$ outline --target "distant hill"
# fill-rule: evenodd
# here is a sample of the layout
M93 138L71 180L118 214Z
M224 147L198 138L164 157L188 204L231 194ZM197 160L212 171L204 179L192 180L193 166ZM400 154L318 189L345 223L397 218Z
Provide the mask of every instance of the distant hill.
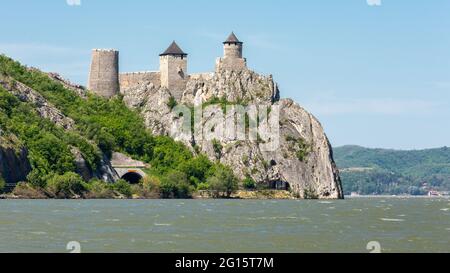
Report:
M371 149L358 146L344 146L334 148L334 158L340 170L345 193L357 192L360 194L408 194L419 195L428 193L429 190L446 191L450 191L450 148L446 147L433 149L417 150L406 151L402 150L380 149Z

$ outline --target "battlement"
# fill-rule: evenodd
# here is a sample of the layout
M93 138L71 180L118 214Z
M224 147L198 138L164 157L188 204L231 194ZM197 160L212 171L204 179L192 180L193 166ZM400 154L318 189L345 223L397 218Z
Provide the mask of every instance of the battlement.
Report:
M116 52L118 53L119 51L115 49L92 49L92 51L99 52Z

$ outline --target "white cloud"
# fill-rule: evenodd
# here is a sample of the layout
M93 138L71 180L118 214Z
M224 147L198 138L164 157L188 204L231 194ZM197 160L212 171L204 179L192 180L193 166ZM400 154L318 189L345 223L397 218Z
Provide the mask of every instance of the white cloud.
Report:
M367 0L367 4L370 6L381 6L382 2L381 4L381 0Z
M66 0L66 3L70 6L80 6L81 4L81 0Z

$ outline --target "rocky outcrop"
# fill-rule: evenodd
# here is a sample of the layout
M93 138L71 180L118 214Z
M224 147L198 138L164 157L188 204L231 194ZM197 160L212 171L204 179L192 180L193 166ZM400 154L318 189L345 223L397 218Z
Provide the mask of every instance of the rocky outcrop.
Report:
M88 181L94 178L102 180L111 183L116 181L120 178L117 173L115 169L113 168L110 160L107 156L103 154L101 159L98 165L96 170L92 170L87 163L85 159L81 153L76 147L72 147L71 151L75 158L76 172L78 174L86 181Z
M61 84L67 89L74 91L77 95L83 98L86 98L87 96L87 90L84 86L73 83L66 79L65 79L60 75L56 73L47 73L48 76L55 81Z
M0 176L4 179L6 183L10 184L14 184L21 181L25 181L27 176L31 170L30 164L28 160L28 151L19 141L14 135L2 135L2 132L0 128Z
M213 98L218 98L223 99L229 102L244 103L271 103L279 99L279 90L271 75L267 77L263 76L249 70L235 71L230 71L225 70L214 73L209 77L205 76L197 78L191 78L188 82L181 101L182 104L193 105L198 105Z
M1 86L22 101L34 104L36 110L41 117L48 119L65 129L73 129L75 122L71 119L65 116L62 112L47 101L44 97L34 90L27 86L13 79L9 78L2 77L0 80L0 86Z
M142 112L146 125L154 134L171 136L175 139L183 142L195 151L204 152L210 159L219 161L230 166L240 178L251 177L260 184L279 189L290 188L299 198L343 198L343 194L339 174L334 162L331 147L321 125L317 119L290 99L280 99L279 91L271 76L265 77L248 70L238 72L222 71L208 75L204 74L189 79L179 104L189 106L188 110L172 109L170 89L155 87L151 82L143 82L136 86L122 90L125 104ZM209 129L208 124L215 119L222 119L225 123L236 120L236 115L232 113L223 113L224 104L239 104L245 106L255 105L256 109L279 109L279 144L276 149L271 150L263 149L264 140L258 135L256 139L237 139L235 131L230 138L229 128L213 127ZM190 113L201 105L209 105L202 112L202 118L191 123ZM205 128L216 133L223 131L222 137L213 140L205 138ZM210 105L212 101L219 103ZM194 134L190 133L194 128Z

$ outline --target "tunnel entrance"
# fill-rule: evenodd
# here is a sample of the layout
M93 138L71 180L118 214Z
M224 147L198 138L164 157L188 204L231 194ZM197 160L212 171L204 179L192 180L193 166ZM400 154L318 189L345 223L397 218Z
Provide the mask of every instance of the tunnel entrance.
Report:
M138 173L136 172L129 172L127 173L120 178L126 181L131 184L138 184L143 177Z

